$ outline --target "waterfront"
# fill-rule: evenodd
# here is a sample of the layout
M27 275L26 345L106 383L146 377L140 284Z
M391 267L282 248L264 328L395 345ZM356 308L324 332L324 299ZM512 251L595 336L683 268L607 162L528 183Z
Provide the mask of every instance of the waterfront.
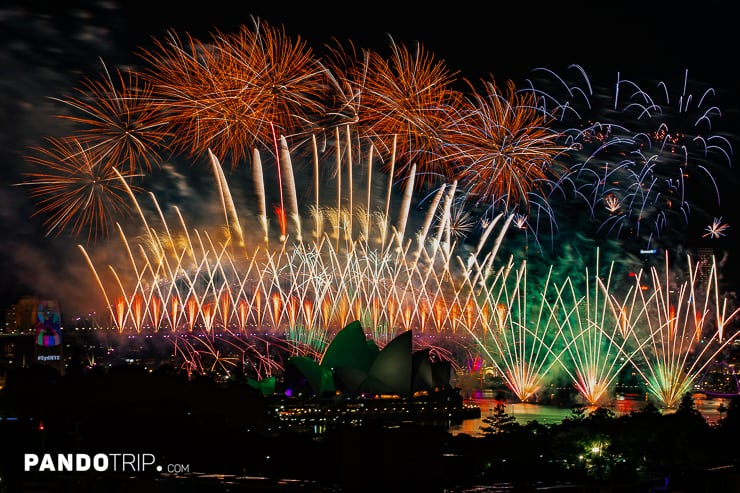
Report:
M526 424L535 420L540 424L549 425L558 424L572 413L572 407L562 407L551 405L505 401L505 412L515 418L519 424ZM459 423L450 424L449 431L452 435L467 434L471 436L481 436L480 428L484 418L491 415L498 401L494 398L492 393L483 393L474 396L466 397L465 402L474 403L479 406L481 413L479 418L466 419ZM694 400L696 408L708 423L715 424L723 415L719 410L720 404L727 408L730 404L730 399L725 397L707 398L697 395ZM616 400L608 407L617 417L641 409L646 402L638 400Z
M70 490L93 493L102 489L122 492L171 491L313 491L317 493L395 490L433 493L474 491L480 484L488 491L532 491L556 487L584 493L610 484L622 491L648 491L655 481L670 477L672 491L736 491L737 402L728 403L727 420L713 428L685 408L668 417L655 413L628 414L626 401L640 409L644 400L619 399L620 419L603 415L577 421L561 421L573 411L569 405L522 404L507 397L505 410L520 422L535 420L547 427L516 427L491 436L476 438L480 420L465 420L457 433L447 425L424 426L410 417L388 423L378 419L326 427L322 433L277 427L269 401L242 381L219 383L178 377L174 374L110 368L106 373L68 373L54 381L42 381L31 369L15 372L0 394L0 410L13 411L12 419L2 420L0 430L4 443L22 443L24 448L6 447L0 457L0 475L7 486L0 491L60 492ZM163 474L135 465L124 471L102 467L90 472L62 468L24 471L18 464L26 451L94 455L103 450L152 454ZM471 400L485 416L489 414L501 392L482 392ZM723 400L695 399L696 409L710 415ZM711 482L713 489L695 489ZM373 464L373 474L367 475L368 464ZM223 453L237 447L239 453ZM36 405L43 398L43 409Z

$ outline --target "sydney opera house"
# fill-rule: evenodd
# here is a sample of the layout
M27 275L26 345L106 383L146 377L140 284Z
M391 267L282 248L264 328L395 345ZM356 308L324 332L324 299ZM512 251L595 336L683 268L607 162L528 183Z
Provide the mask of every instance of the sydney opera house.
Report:
M366 420L395 421L411 420L432 422L455 421L480 415L480 408L465 406L458 390L451 386L451 365L449 361L434 360L429 349L412 351L412 331L402 332L380 350L373 340L367 339L360 321L354 321L338 332L327 348L320 362L304 355L291 357L287 362L283 383L285 387L283 395L277 402L276 411L281 421L289 427L299 428L309 426L318 429L335 424L359 424ZM274 394L275 384L273 378L263 381L249 381L267 395Z

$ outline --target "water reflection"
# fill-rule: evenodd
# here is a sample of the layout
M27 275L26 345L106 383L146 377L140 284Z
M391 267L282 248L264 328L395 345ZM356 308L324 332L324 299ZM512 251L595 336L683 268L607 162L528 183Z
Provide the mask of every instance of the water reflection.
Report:
M541 404L504 401L506 413L516 418L518 423L525 424L535 420L539 423L547 425L558 424L565 418L571 415L572 408ZM462 434L467 434L471 436L482 436L480 430L482 419L491 414L498 402L493 393L484 392L466 396L466 401L473 402L478 405L481 411L480 418L464 420L460 423L450 425L449 430L453 435ZM723 417L730 402L729 398L721 397L709 398L698 393L694 398L695 407L704 417L707 422L711 424ZM617 399L607 407L618 416L642 409L647 402L643 400L630 398L628 399ZM725 406L721 410L720 406Z

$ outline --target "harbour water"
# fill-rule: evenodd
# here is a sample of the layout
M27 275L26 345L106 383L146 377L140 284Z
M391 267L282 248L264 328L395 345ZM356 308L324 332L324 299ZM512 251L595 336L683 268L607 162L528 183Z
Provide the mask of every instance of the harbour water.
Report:
M539 423L547 425L558 424L572 413L572 407L560 407L551 405L505 401L505 412L515 418L519 424L525 424L535 420ZM449 430L453 435L462 434L467 434L471 436L481 436L480 428L482 424L482 419L491 414L498 402L492 394L484 391L472 395L466 398L466 401L475 403L479 406L481 413L479 418L467 419L460 423L451 425ZM725 397L707 398L697 394L694 400L696 409L700 412L709 423L713 423L722 417L719 406L729 407L730 399ZM608 407L617 416L641 409L645 404L645 400L626 399L614 400Z

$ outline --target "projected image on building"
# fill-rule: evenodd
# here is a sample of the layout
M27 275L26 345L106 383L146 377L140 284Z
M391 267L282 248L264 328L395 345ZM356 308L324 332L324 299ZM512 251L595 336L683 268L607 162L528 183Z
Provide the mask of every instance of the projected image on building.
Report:
M61 343L61 317L56 302L51 300L40 300L37 306L37 310L36 335L35 339L38 346L47 347L59 346Z
M55 368L63 374L62 348L61 341L61 318L58 304L52 300L39 300L37 305L34 344L36 362L46 364Z

